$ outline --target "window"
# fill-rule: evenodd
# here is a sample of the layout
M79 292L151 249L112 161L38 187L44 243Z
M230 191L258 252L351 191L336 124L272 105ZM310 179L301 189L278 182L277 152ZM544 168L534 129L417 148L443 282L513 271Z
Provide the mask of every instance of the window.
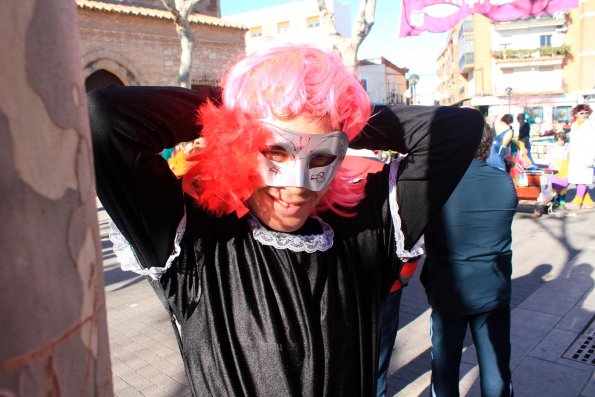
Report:
M360 78L359 81L362 86L367 93L367 79L365 78Z
M281 22L277 23L277 33L279 34L283 34L288 33L289 29L289 22L287 21L283 21L285 22Z
M473 53L474 51L474 40L471 38L465 38L465 40L463 42L463 49L464 53Z
M559 122L568 123L571 121L571 113L572 107L570 106L559 106L553 108L553 115L552 119L554 120L558 120Z
M256 27L250 28L250 37L254 38L255 37L261 37L262 35L262 27L258 26Z
M310 29L320 28L320 23L319 16L316 16L312 17L308 17L307 20L307 28Z
M552 35L541 35L540 38L540 47L551 47L551 41Z
M543 122L543 108L541 107L535 107L533 108L529 108L528 111L528 118L526 114L526 118L530 124Z

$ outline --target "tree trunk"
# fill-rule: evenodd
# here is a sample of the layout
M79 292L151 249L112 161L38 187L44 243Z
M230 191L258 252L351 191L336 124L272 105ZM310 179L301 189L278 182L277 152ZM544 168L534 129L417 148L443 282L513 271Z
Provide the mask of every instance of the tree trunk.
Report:
M176 29L181 45L181 52L178 81L178 85L182 87L191 88L192 57L195 41L194 35L187 20L183 20L181 25L176 25Z
M162 4L171 14L173 18L181 47L181 51L178 81L178 85L182 87L191 88L192 58L195 42L195 37L190 25L189 19L192 9L202 0L161 0Z
M0 15L0 139L3 152L0 158L0 217L3 223L0 233L2 260L0 283L1 298L0 355L0 394L10 396L113 396L107 330L102 261L99 248L92 154L82 72L76 3L70 0L5 0Z
M326 0L318 0L319 13L321 21L321 25L326 34L331 37L334 49L340 53L344 63L352 72L356 73L357 61L357 54L359 47L370 31L374 23L376 0L360 0L353 28L351 37L344 37L339 34L334 23L334 14L330 12L326 4Z

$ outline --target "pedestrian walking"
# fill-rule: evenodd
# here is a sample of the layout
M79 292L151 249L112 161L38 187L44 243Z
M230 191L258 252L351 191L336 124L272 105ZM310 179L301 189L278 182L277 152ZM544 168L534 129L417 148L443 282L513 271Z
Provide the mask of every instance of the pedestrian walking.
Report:
M520 148L520 150L526 152L526 156L529 161L528 168L536 168L534 160L532 156L531 149L530 124L525 121L525 117L524 113L519 113L517 116L517 120L519 124L519 130L518 141L523 143L524 148Z
M509 114L504 114L499 121L495 123L495 132L494 139L491 145L489 157L487 159L487 164L500 170L507 171L507 162L509 159L511 151L510 148L510 143L514 134L512 127L513 117Z

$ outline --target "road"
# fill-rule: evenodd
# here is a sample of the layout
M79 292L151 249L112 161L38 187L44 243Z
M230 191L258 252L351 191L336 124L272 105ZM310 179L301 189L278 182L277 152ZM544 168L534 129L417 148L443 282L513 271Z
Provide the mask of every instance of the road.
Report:
M574 359L581 343L587 343L595 333L592 323L595 311L595 295L593 288L595 277L595 209L572 212L561 211L535 219L531 208L521 207L515 217L513 224L512 358L511 363L515 393L519 396L564 397L595 396L595 361L580 354ZM139 396L190 396L182 363L166 314L144 278L120 271L108 237L107 216L98 202L98 214L104 265L107 302L107 310L115 394L120 397ZM429 309L418 277L414 277L411 284L405 289L401 305L401 323L389 372L387 395L402 397L429 395L430 364ZM472 344L468 337L461 367L461 396L479 396L478 369Z

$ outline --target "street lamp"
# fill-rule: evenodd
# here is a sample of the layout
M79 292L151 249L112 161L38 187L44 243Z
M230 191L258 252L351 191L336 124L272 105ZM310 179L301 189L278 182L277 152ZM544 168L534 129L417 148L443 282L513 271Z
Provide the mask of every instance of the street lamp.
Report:
M411 91L412 104L415 104L415 88L417 84L419 81L419 76L415 74L411 74L408 79Z
M511 98L513 89L511 87L507 87L505 90L508 97L508 114L511 114Z

